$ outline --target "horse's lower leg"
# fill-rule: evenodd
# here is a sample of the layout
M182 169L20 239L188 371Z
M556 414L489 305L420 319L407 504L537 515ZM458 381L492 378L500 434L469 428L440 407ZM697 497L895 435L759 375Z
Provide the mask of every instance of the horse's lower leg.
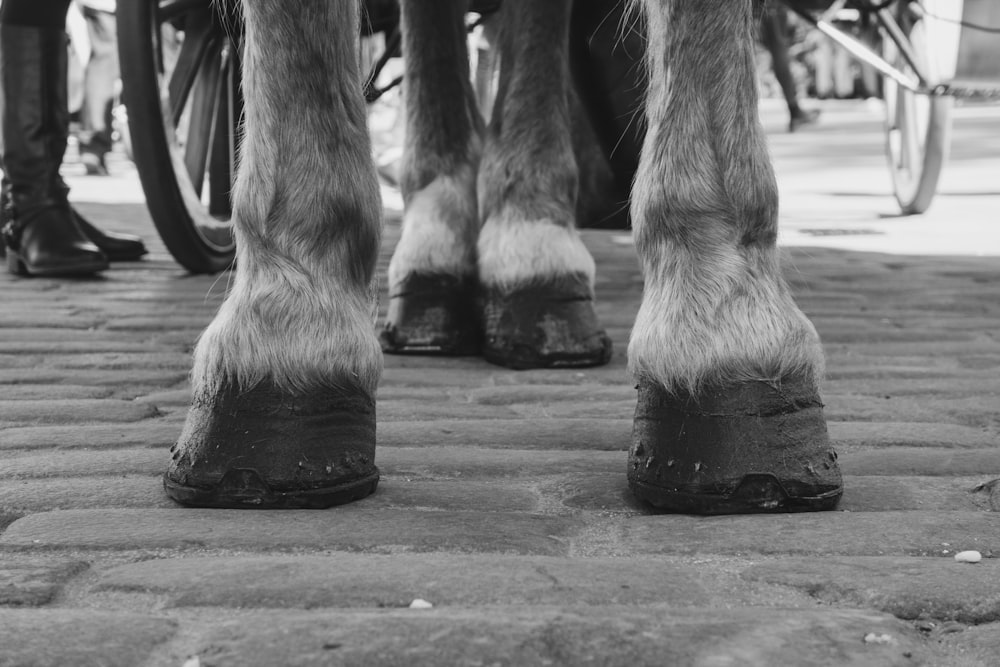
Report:
M793 302L780 273L776 248L777 192L758 117L753 56L751 0L647 0L650 48L651 85L647 107L648 132L633 193L632 215L646 286L629 347L629 364L640 386L629 472L630 485L640 498L669 509L700 512L728 512L830 508L840 496L840 475L827 436L816 386L823 366L821 346L813 326Z
M605 363L611 355L610 341L598 324L593 308L594 263L573 225L578 191L578 174L572 147L568 98L570 77L567 60L570 0L504 0L500 22L501 74L498 94L489 129L479 180L480 216L484 224L478 241L479 273L484 304L485 356L495 363L520 368L544 366L581 366Z
M244 3L247 27L244 84L246 95L246 133L233 200L238 252L233 289L197 345L193 374L193 404L165 480L169 495L182 503L213 506L286 507L326 506L355 499L373 491L379 475L374 464L374 393L381 370L381 357L373 327L376 293L373 274L381 230L381 210L357 68L357 3L320 0L257 0Z
M466 38L464 1L403 0L401 4L405 77L406 136L401 184L405 207L402 234L389 266L389 311L381 342L386 352L469 354L479 351L479 327L475 314L476 266L475 247L478 228L475 182L481 146L482 123L470 84Z

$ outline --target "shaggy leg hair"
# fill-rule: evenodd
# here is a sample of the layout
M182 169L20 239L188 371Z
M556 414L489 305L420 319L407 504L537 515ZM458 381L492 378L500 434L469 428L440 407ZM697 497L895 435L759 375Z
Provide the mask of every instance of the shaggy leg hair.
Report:
M795 376L814 386L824 368L821 348L814 327L794 304L780 272L776 247L778 201L775 181L758 117L753 54L753 26L749 0L646 0L649 34L650 89L647 104L648 131L633 192L632 213L637 247L647 285L629 346L629 365L635 376L653 379L669 391L681 390L693 393L703 387L752 380L776 381Z
M471 86L464 18L468 2L464 0L428 3L421 0L402 0L401 5L403 40L406 133L401 183L405 206L402 236L391 261L389 275L390 289L409 273L424 272L475 275L475 242L478 229L475 184L483 127Z
M480 281L486 286L511 286L568 274L580 274L592 288L595 265L575 230L574 217L578 192L578 172L572 146L568 88L570 81L567 56L571 0L504 0L500 24L501 76L480 175L480 216L484 223L478 246Z
M647 0L651 75L647 108L648 130L633 191L632 213L637 247L646 283L629 350L629 367L636 377L638 394L627 472L630 488L638 498L666 510L707 514L826 510L834 508L842 495L842 478L829 439L816 386L823 362L818 336L809 321L794 304L780 273L776 249L777 191L757 115L750 0Z
M492 362L516 368L556 366L589 366L608 362L612 346L593 312L594 263L575 228L579 176L572 143L568 59L571 0L505 0L501 11L500 32L501 70L498 93L491 120L479 181L481 231L478 244L479 277L483 296L484 355Z
M246 133L234 195L234 219L238 247L235 277L229 297L197 344L193 374L195 397L214 394L225 382L248 388L267 380L285 391L301 393L318 388L356 387L373 397L381 371L381 353L372 326L376 305L375 264L381 233L381 207L358 71L358 3L320 0L289 0L257 0L244 3L247 23L244 87L247 99Z
M381 230L381 209L358 71L358 4L323 0L256 0L246 2L246 43L243 84L246 95L246 132L234 196L233 216L237 238L237 267L232 291L197 345L192 377L193 401L164 478L165 491L175 500L186 505L238 508L321 508L356 500L374 492L380 476L375 463L375 392L383 361L373 329L378 290L373 276Z

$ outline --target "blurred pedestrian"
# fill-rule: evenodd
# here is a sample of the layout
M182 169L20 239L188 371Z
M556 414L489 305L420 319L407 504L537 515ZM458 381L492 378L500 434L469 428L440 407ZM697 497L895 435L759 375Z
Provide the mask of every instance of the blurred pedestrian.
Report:
M75 0L86 23L90 47L89 56L84 65L84 94L81 112L80 158L89 175L107 175L105 156L112 148L111 118L114 101L115 82L120 77L117 47L116 11L116 0Z
M759 34L760 39L771 55L772 69L781 89L789 111L789 131L794 132L801 126L814 123L818 120L820 113L819 109L803 110L798 102L798 91L791 69L787 37L788 27L787 10L778 0L769 0L761 18Z
M816 41L814 53L815 69L815 88L817 97L823 99L829 98L846 99L855 96L855 77L852 58L845 49L821 33L815 36ZM847 32L852 32L861 14L855 9L840 9L829 19L837 27Z
M69 134L67 78L68 51L65 23L70 0L3 0L0 10L0 90L2 97L3 168L4 172L2 234L9 270L18 274L43 276L88 275L106 269L109 261L137 259L147 252L141 240L134 236L101 231L79 216L68 203L68 188L59 173Z

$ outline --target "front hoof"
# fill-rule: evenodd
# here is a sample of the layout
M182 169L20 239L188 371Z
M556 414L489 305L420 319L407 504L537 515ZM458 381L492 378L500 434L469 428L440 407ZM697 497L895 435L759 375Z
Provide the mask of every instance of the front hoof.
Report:
M586 278L573 276L507 290L494 287L485 290L482 307L485 333L483 355L491 363L519 370L536 368L585 367L607 364L612 356L612 342L600 325L594 311L591 291Z
M217 395L194 401L179 442L171 449L172 461L164 477L164 487L169 497L184 505L232 508L324 508L357 500L374 492L380 475L374 463L375 445L375 402L362 391L320 389L304 394L291 394L268 382L244 391L231 384L224 385Z
M791 380L774 385L763 382L750 382L724 387L706 389L697 395L668 393L661 385L643 378L638 385L638 398L628 468L629 485L637 498L666 511L699 514L730 514L834 510L842 494L842 481L836 454L830 446L819 397L812 383Z
M461 278L444 274L412 274L391 292L385 327L380 336L383 352L394 354L416 354L461 356L478 354L480 346L480 335L475 314L476 282L471 278Z

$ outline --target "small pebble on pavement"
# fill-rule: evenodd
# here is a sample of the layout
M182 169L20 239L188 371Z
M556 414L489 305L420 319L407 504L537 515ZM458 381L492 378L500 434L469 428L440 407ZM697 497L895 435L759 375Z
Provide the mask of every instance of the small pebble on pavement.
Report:
M962 551L955 554L954 558L957 562L972 563L977 563L982 560L982 556L980 552L975 550L965 550L967 551Z

